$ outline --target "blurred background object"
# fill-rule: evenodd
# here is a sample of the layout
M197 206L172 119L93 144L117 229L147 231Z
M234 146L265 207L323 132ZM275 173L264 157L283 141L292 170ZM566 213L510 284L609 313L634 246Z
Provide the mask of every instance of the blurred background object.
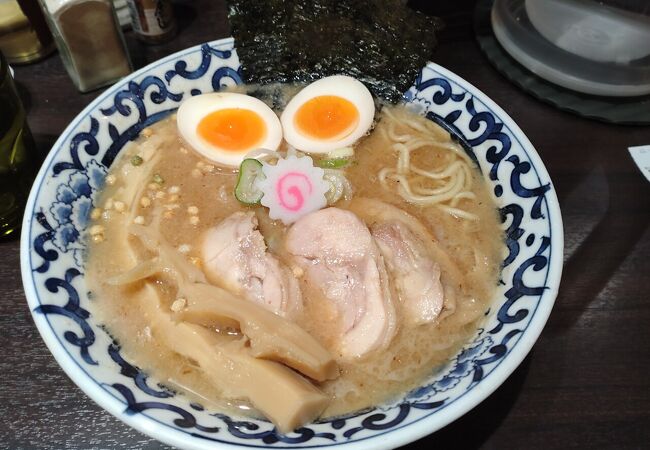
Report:
M525 7L530 21L539 33L558 47L576 55L598 62L612 62L622 64L630 64L633 60L640 59L650 54L650 18L606 5L589 1L525 0Z
M501 45L516 61L538 76L562 87L587 94L603 96L637 96L650 94L650 6L646 0L631 1L559 0L496 0L492 9L491 21L494 34Z
M132 68L129 56L115 11L111 0L40 0L47 18L66 70L79 91L87 92L113 83L131 72Z
M605 122L630 125L650 125L650 92L643 94L650 85L650 41L639 40L633 47L626 46L622 36L633 36L650 32L650 2L634 0L610 0L606 2L591 0L543 1L531 0L478 0L474 9L474 32L480 48L493 66L510 81L524 91L541 101L578 115ZM594 22L614 21L618 18L636 25L626 32L614 22L607 26L599 25L594 29ZM605 41L599 30L605 28L612 35L610 44L593 45L592 40ZM588 14L594 7L600 15ZM548 38L536 29L534 21Z
M38 60L52 53L55 49L54 41L45 21L43 14L36 0L0 0L0 49L10 64L27 64Z
M42 160L41 156L37 151L30 131L27 125L25 111L17 92L6 60L0 51L0 240L15 233L20 227L24 207L33 179Z
M171 2L171 0L127 0L127 4L130 14L130 18L133 30L137 37L145 43L154 44L164 43L174 37L177 31L177 27Z
M117 17L120 25L123 29L127 29L131 27L131 17L128 5L127 4L127 0L112 0Z

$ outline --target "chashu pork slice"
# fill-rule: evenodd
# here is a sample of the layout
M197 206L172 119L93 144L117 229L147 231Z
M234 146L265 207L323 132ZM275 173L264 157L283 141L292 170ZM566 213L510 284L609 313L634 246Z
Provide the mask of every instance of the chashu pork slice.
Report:
M407 320L413 323L423 323L433 320L440 320L455 311L456 304L453 286L461 286L464 276L447 252L432 233L415 217L394 205L375 199L358 197L350 201L349 208L369 225L395 282L398 296Z
M294 223L287 233L285 245L287 251L294 257L297 264L302 267L309 282L319 287L325 297L336 306L340 323L341 335L339 351L344 359L358 358L389 344L396 332L396 317L383 259L367 227L354 213L337 208L327 208L307 215Z
M258 228L258 223L254 213L250 212L236 212L205 233L201 250L201 255L204 262L204 270L209 281L259 304L279 315L290 318L302 305L301 293L297 281L289 269L274 256L266 251L264 239Z
M371 227L371 232L380 249L389 271L392 275L405 316L407 323L418 325L432 322L437 319L443 308L444 298L443 289L440 279L441 272L440 267L426 250L426 246L419 237L412 232L404 222L397 220L392 220L376 224Z

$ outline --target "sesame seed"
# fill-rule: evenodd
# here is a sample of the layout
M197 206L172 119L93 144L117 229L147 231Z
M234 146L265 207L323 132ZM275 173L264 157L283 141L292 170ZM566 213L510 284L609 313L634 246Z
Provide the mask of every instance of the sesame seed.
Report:
M106 184L111 185L113 185L116 181L116 176L112 174L107 176L106 176L105 180Z
M115 201L114 204L114 209L119 212L123 212L124 211L126 206L124 202L120 201Z
M180 207L180 205L178 204L168 204L163 207L167 210L172 210L179 209Z
M155 183L151 182L153 183L149 183L147 187L148 187L149 190L155 190L159 189L159 185Z
M104 205L104 208L105 210L109 210L113 208L114 203L112 198L108 198L110 199L107 199Z
M173 302L171 306L171 310L174 312L178 312L185 308L186 304L187 303L185 298L178 298Z
M102 213L102 210L99 208L94 208L91 212L90 217L92 220L96 220L100 218Z
M169 195L168 202L174 202L178 201L180 195L174 194L170 196Z
M191 263L197 267L201 268L202 263L201 259L197 257L190 257L189 259Z
M197 169L193 169L191 172L191 174L194 178L198 178L202 176L202 172L201 171Z
M185 254L190 252L191 248L191 246L187 244L183 244L178 247L178 251L181 253Z
M218 195L219 199L225 202L231 197L232 193L232 191L226 189L225 185L221 185L218 191Z
M140 202L141 206L145 208L151 205L151 200L147 197L142 197L140 200Z
M152 136L153 135L153 131L151 128L147 127L142 130L142 135L147 138Z
M187 208L187 210L188 214L193 215L198 215L199 211L199 208L193 205L192 205Z
M171 186L170 188L169 186L168 192L171 194L178 194L180 191L180 187L178 186Z
M96 243L99 243L104 241L104 236L103 234L100 234L92 236L92 241Z
M182 147L180 147L179 150L182 154L188 154L188 150L186 148Z
M200 169L202 169L205 165L202 161L198 161L196 164L196 167Z
M214 172L215 168L215 166L211 164L205 164L202 170L206 173L210 173Z
M139 225L143 225L145 222L145 221L144 217L140 215L141 216L136 216L134 219L134 223Z
M90 227L89 232L92 236L98 235L103 233L105 228L101 225L97 224Z
M174 214L173 211L169 210L164 212L163 216L165 219L169 219L173 217Z
M157 191L155 195L155 196L157 199L161 199L165 197L165 192L163 191Z
M200 220L198 216L191 216L189 220L190 224L193 225L198 225L198 224Z

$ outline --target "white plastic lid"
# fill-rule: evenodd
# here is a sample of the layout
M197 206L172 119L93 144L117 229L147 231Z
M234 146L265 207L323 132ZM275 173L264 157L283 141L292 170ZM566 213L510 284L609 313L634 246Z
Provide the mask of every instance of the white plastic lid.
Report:
M650 17L641 13L626 11L608 6L601 2L586 0L496 0L492 10L492 25L497 40L514 59L537 75L553 83L572 90L589 94L607 96L634 96L650 94Z

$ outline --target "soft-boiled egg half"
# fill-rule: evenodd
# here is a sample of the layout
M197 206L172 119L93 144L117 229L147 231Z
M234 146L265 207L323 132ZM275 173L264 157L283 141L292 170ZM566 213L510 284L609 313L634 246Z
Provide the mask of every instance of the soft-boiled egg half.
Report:
M282 140L282 127L276 114L262 101L253 97L236 93L211 93L192 97L182 103L177 112L177 125L180 133L184 140L202 155L219 164L232 167L238 167L248 152L257 149L277 150Z
M288 144L299 150L312 153L325 153L351 145L366 133L371 126L374 118L375 108L371 93L361 82L349 76L337 75L324 78L314 82L304 88L290 100L281 116L284 138Z

